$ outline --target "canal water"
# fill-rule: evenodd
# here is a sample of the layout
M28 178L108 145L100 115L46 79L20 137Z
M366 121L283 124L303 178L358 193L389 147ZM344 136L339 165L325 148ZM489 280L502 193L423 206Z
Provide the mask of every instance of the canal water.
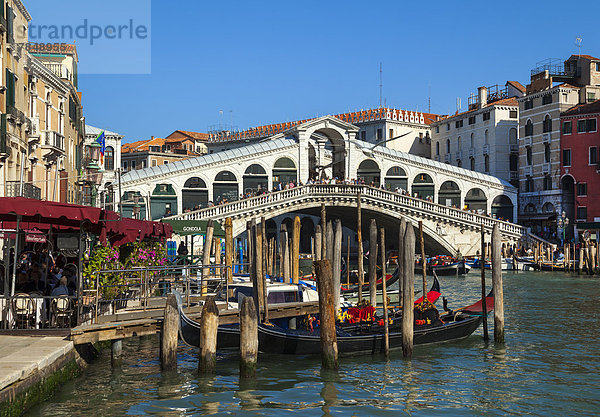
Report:
M219 355L217 376L203 379L197 375L197 351L180 345L177 372L162 373L158 364L158 337L127 340L124 344L124 358L121 368L111 368L109 350L105 351L79 378L64 385L51 400L31 410L29 416L100 416L145 415L176 416L188 415L283 416L300 414L304 416L340 415L359 416L441 416L490 415L591 416L600 415L600 335L599 322L600 278L541 272L506 272L504 276L506 331L506 343L500 346L483 342L481 329L468 339L454 343L416 348L412 360L403 360L400 352L394 352L388 362L382 355L341 358L339 373L322 373L318 356L297 357L260 355L256 381L239 383L236 354ZM475 271L464 277L441 277L442 292L452 308L475 302L480 293L479 272ZM489 318L490 328L493 337L493 318Z

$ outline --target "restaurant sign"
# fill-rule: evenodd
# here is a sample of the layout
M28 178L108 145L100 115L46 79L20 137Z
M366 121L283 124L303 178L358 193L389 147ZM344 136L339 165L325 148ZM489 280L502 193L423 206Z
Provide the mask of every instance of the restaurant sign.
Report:
M26 234L25 237L25 242L30 243L45 243L46 241L46 236L42 234Z

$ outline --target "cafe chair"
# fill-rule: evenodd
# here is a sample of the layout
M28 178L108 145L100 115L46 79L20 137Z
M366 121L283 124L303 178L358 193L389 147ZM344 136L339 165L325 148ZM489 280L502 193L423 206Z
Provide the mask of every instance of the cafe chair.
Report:
M36 314L36 307L35 300L31 298L28 294L22 293L17 293L12 300L12 311L15 322L15 328L20 329L28 329L35 328Z
M51 302L51 313L50 326L54 328L67 328L71 327L72 317L74 309L71 300L68 296L65 295L53 298Z

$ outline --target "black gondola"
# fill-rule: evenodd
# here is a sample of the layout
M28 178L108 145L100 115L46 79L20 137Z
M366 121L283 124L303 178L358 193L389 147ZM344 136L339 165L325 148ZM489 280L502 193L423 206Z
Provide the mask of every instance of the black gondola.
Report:
M390 287L393 284L398 281L399 277L399 270L397 267L393 274L387 274L386 287ZM349 286L343 285L341 287L341 294L354 293L358 293L358 285L353 285ZM383 287L383 283L381 278L376 280L377 286L377 290L381 291ZM369 292L369 283L367 282L363 284L363 292Z

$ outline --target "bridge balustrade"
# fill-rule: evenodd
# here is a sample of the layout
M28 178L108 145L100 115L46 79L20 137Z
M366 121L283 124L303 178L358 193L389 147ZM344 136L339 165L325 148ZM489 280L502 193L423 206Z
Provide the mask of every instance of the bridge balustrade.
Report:
M204 219L219 219L230 216L243 214L254 209L276 206L287 203L297 204L299 199L324 196L334 197L339 196L356 196L360 191L362 198L388 204L406 207L428 214L433 214L439 217L455 220L475 226L483 224L485 228L491 229L495 224L499 224L501 231L509 235L528 236L535 240L543 241L537 237L528 233L526 228L522 226L490 217L406 195L365 185L335 184L309 184L306 185L236 201L217 206L207 208L173 217L173 218L197 220Z

